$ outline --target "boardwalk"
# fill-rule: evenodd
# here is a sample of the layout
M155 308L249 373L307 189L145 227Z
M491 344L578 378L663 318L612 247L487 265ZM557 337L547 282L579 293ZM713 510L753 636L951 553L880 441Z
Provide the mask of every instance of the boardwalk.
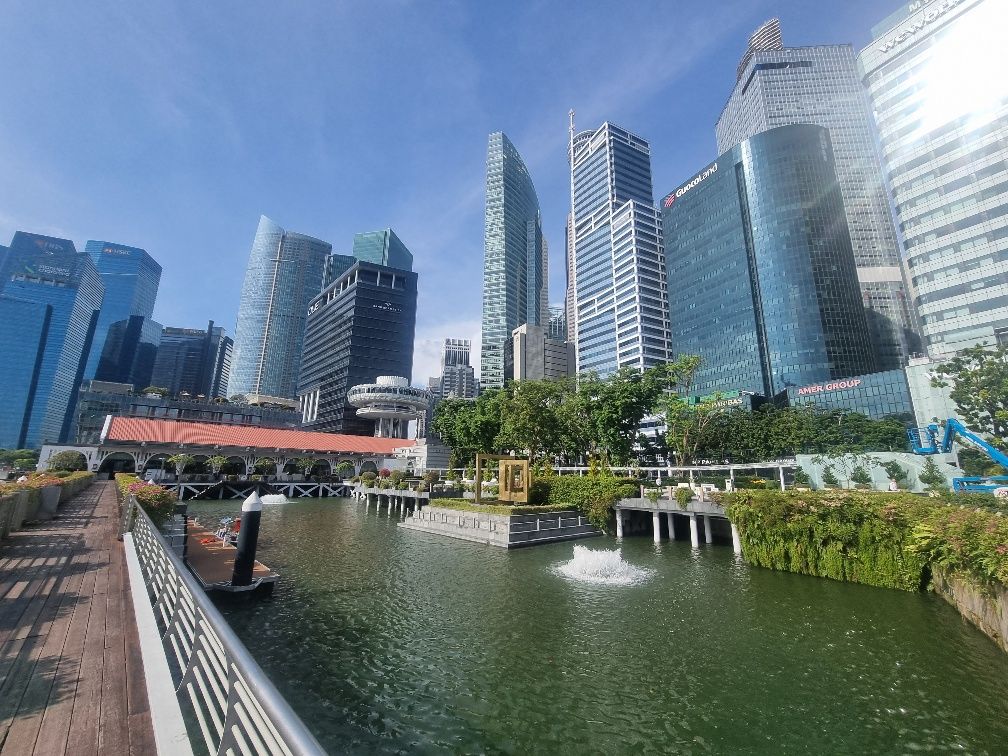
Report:
M10 535L0 546L0 754L154 754L155 748L123 546L116 538L117 510L114 483L96 483L61 508L58 519Z

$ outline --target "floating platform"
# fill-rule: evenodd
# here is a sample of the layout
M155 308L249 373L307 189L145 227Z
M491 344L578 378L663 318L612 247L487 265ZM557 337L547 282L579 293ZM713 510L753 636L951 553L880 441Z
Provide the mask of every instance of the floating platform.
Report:
M246 586L233 586L231 580L237 548L220 540L214 533L207 530L190 518L187 524L186 547L186 563L190 570L206 591L216 591L232 593L244 593L258 591L270 592L279 576L257 560L254 564L251 584Z

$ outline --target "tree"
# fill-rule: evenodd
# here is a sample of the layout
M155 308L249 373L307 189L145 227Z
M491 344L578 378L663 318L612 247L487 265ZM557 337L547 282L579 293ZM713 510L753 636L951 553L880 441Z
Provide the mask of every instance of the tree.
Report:
M851 482L857 486L866 487L872 485L872 478L869 472L862 465L856 465L853 470L850 477Z
M1000 346L993 348L982 345L964 349L955 357L937 367L931 384L936 387L951 387L950 396L955 403L964 421L975 432L991 435L999 439L1008 438L1008 347Z
M881 465L890 480L896 483L901 487L904 485L908 477L907 471L894 459Z
M824 485L831 487L835 487L839 485L839 482L830 465L826 464L822 470L822 480Z
M567 385L562 381L545 380L537 381L528 380L512 383L507 389L502 400L500 428L497 439L497 447L519 451L526 451L532 464L538 464L545 455L555 456L565 451L565 429L558 410L565 398Z
M927 487L931 492L936 493L947 491L948 487L947 481L945 476L940 470L930 456L926 460L918 477L921 483Z
M174 466L177 477L182 475L186 467L193 463L195 459L193 455L186 453L179 453L169 457L166 461Z
M799 466L794 470L793 481L795 486L807 487L810 486L811 481L809 476L803 468Z
M228 458L222 455L212 455L207 460L207 464L211 469L214 474L220 474L221 470L228 462Z
M309 475L317 463L316 459L308 457L302 457L295 460L295 465L306 478Z
M708 402L691 404L690 399L696 374L701 364L701 357L688 355L664 366L661 377L665 394L663 403L667 429L666 436L667 444L679 466L689 465L695 460L701 448L709 448L716 443L714 431L718 420L724 415L725 410L717 401L717 396Z
M354 465L346 461L341 461L336 467L334 472L337 477L346 478L352 476L354 472Z
M151 385L143 389L142 394L152 394L157 395L163 398L167 396L169 392L166 387L160 387Z
M65 450L50 457L47 463L48 470L53 471L81 471L86 469L86 459L82 453L70 450Z
M265 475L272 471L275 471L276 463L274 459L266 457L263 457L256 459L253 466L260 474Z
M0 465L17 469L32 469L37 466L39 458L39 451L30 449L13 449L11 450L0 450Z

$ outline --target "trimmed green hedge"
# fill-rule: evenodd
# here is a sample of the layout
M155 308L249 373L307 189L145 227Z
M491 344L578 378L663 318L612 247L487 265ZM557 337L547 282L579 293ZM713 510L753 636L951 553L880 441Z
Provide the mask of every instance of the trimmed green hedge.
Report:
M512 506L500 503L494 504L477 504L472 500L448 498L437 498L430 501L430 506L455 510L500 515L534 514L553 511L557 511L558 507L545 505L538 506L532 505L516 505Z
M937 499L910 494L844 490L807 492L737 491L719 497L739 531L744 557L752 565L871 585L913 591L927 584L930 564L941 564L979 584L1008 580L1008 522L992 511L971 506L983 502L966 493Z
M631 478L620 478L604 476L553 475L533 480L530 500L536 504L545 504L555 508L572 508L580 510L597 529L610 532L615 521L615 513L614 506L620 499L638 497L640 493L638 480Z

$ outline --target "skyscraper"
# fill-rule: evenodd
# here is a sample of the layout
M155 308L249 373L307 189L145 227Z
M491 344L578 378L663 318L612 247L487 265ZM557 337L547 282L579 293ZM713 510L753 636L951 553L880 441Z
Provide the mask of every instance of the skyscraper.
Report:
M899 246L886 194L868 105L859 79L853 47L845 44L790 48L783 45L779 22L773 18L754 33L737 71L737 81L716 125L718 152L724 153L756 134L778 126L802 123L816 124L829 129L857 267L861 295L872 332L879 370L900 369L921 346L913 324L912 307L905 289Z
M860 299L856 269L827 129L812 125L792 125L761 132L717 158L664 198L662 203L665 247L669 280L675 282L676 294L670 298L673 355L698 354L703 360L693 387L696 394L751 392L772 397L791 387L874 372L875 364L866 317Z
M873 29L874 41L859 54L859 63L873 107L886 171L906 252L908 274L928 353L940 357L979 343L994 344L1008 329L1008 77L1008 50L1003 37L1008 24L1008 5L1002 0L945 0L908 4Z
M573 215L569 212L567 218L565 234L566 282L564 303L565 315L566 339L571 344L576 343L575 327L576 323L576 300L574 266L575 257L574 252Z
M538 199L529 172L516 148L501 131L489 136L487 161L481 363L481 382L484 387L503 387L505 379L505 344L513 330L524 323L541 324L548 313L548 254L542 231Z
M107 329L104 347L94 376L96 380L133 385L138 391L152 384L151 380L162 332L162 325L142 315L132 315L127 319L113 323Z
M380 375L411 378L417 301L417 275L413 272L359 260L310 302L300 374L299 398L302 412L302 423L305 429L359 435L374 435L374 421L358 417L356 408L347 401L347 393L354 386L374 383Z
M357 260L402 270L412 270L413 262L413 257L410 251L390 228L378 231L358 233L354 237L352 251L352 257Z
M91 258L104 284L104 296L92 346L85 371L85 378L95 378L109 327L114 323L127 320L134 315L150 319L153 314L162 268L144 249L103 241L88 240L84 250Z
M0 345L4 355L27 355L32 368L25 406L21 407L21 422L0 430L0 436L14 440L17 447L37 447L46 442L55 443L67 439L74 426L76 395L80 386L94 335L104 290L102 280L89 255L77 251L72 241L18 231L0 265L0 293L4 298L37 305L31 308L7 305L8 311L22 318L27 330L24 343L20 343L17 334L7 327L5 335L11 342ZM13 381L21 378L25 365L14 365L6 357L0 379L5 387L13 387ZM29 359L32 351L36 353L37 360ZM5 419L11 420L17 409Z
M649 145L644 139L606 121L596 130L576 133L571 112L569 155L571 169L573 270L575 300L576 372L593 371L604 377L623 367L647 368L668 360L668 305L660 217L653 201Z
M287 231L262 215L254 240L243 285L236 325L231 375L227 395L263 396L290 401L297 396L298 378L308 305L322 288L326 259L332 250L330 244L306 235Z
M207 329L196 329L169 327L163 329L151 380L152 385L166 389L170 395L176 396L184 392L192 396L225 397L230 375L233 343L221 327L215 327L213 321L209 321Z
M430 388L435 400L453 397L469 399L477 397L479 385L475 376L474 369L470 363L471 341L462 339L444 339L441 361L441 375L431 381Z

